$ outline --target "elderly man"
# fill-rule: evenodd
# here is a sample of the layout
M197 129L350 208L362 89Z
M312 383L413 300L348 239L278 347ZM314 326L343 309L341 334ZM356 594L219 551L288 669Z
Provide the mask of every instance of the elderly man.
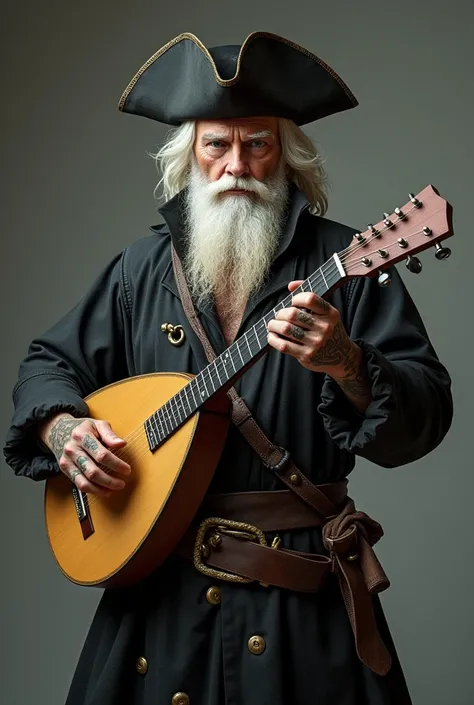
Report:
M199 372L207 363L201 336L184 311L183 286L188 286L198 319L218 355L334 254L350 245L354 230L323 218L327 204L324 173L315 148L298 126L357 105L354 96L333 70L308 51L278 36L256 32L240 47L206 48L194 35L182 34L153 55L134 77L121 98L119 109L176 126L156 158L162 170L163 223L115 257L78 305L32 345L14 391L16 409L4 453L16 473L40 480L62 471L81 491L104 498L123 489L133 468L116 454L125 444L105 419L90 419L84 396L114 381L154 371ZM67 705L377 705L411 702L378 599L369 594L369 585L356 597L344 590L344 570L363 575L359 554L334 559L333 572L319 589L305 590L288 571L241 585L197 571L183 543L156 571L132 587L105 591L89 633L70 690ZM395 467L423 457L441 442L451 423L450 377L437 358L419 316L395 270L391 287L381 289L373 279L353 279L324 299L313 292L299 290L268 324L268 351L235 386L269 440L291 453L293 472L290 479L270 466L233 424L206 498L232 497L242 508L238 518L246 522L247 497L268 497L268 510L261 518L272 539L277 522L276 494L299 506L279 536L280 555L310 559L329 552L321 525L335 517L309 521L308 498L342 485L360 455L383 467ZM183 342L178 347L160 328L165 321L182 327ZM374 521L357 516L367 526L380 528Z

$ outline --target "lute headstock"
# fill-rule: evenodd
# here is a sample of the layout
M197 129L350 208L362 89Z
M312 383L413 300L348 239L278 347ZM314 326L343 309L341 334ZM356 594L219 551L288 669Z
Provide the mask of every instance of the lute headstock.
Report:
M403 206L394 210L392 214L384 213L384 219L373 225L369 225L366 231L355 235L351 245L336 256L344 271L344 276L348 278L379 275L379 285L385 286L391 283L389 272L384 271L394 264L406 258L406 267L413 273L419 273L422 268L421 262L415 255L419 252L431 247L435 247L435 257L440 260L450 257L451 249L441 246L439 242L453 235L452 222L452 206L440 196L438 192L431 184L416 195L410 194L410 200Z

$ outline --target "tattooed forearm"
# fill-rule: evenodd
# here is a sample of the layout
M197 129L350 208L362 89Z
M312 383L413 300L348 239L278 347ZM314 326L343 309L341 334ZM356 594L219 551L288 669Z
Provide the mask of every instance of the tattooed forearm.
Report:
M84 437L83 445L84 449L88 450L93 451L93 452L97 450L99 446L97 441L94 437L87 433Z
M335 375L334 379L346 396L361 413L365 412L372 398L370 385L362 355L361 349L351 342L351 349L344 362L344 375L339 377Z
M310 362L313 367L337 368L337 374L330 373L347 397L359 411L365 412L371 400L370 384L362 357L362 351L348 336L340 320L334 328L331 338L311 357Z
M49 444L52 451L58 459L62 456L65 444L70 440L72 432L75 428L83 422L83 419L60 418L57 422L51 429L49 435Z

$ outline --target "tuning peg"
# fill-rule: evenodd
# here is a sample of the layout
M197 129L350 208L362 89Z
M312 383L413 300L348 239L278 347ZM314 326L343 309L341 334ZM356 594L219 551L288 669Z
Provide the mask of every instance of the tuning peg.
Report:
M378 282L379 286L384 287L389 286L392 282L392 278L389 272L379 271Z
M435 248L436 250L435 255L436 259L441 260L447 259L451 254L451 249L442 246L438 243L436 243Z
M414 194L410 193L409 196L411 202L415 208L420 208L422 204L422 203Z
M406 260L406 266L409 271L415 274L419 274L422 270L422 263L417 256L408 256Z

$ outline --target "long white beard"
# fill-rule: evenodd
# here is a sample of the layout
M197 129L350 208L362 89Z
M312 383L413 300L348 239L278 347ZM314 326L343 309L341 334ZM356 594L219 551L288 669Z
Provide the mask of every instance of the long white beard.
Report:
M225 175L215 182L209 182L195 162L191 168L186 216L187 255L185 261L185 269L193 297L200 303L212 296L217 297L224 312L241 311L251 294L261 287L267 275L279 241L288 197L288 183L283 162L274 175L264 183L250 177L240 178ZM228 189L244 189L254 192L247 195L219 195Z

